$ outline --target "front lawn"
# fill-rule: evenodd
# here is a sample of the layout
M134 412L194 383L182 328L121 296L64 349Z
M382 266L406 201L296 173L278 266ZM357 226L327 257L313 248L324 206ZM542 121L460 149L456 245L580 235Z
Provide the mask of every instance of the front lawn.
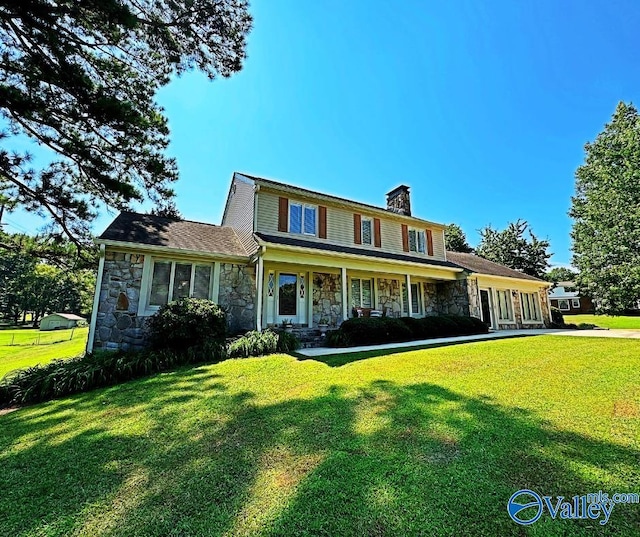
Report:
M594 324L602 328L617 329L636 329L640 330L640 316L613 316L586 314L581 315L565 315L564 319L566 323L575 323L573 324L585 323Z
M79 355L85 350L88 333L88 327L71 330L61 330L41 332L36 329L26 329L4 330L0 331L0 380L7 372L40 364L44 365L55 359L69 358Z
M592 521L553 521L547 514L528 528L516 525L507 515L507 499L524 487L545 495L570 497L593 492L640 492L640 345L632 340L540 336L475 343L400 353L355 361L336 368L316 360L299 361L283 354L259 359L231 360L215 365L177 371L0 415L0 535L293 535L430 535L638 535L640 505L616 505L606 527Z

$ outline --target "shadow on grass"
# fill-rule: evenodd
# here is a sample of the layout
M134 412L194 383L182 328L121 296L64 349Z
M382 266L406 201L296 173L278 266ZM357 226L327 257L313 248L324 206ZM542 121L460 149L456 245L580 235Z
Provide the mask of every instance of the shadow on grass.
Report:
M268 403L249 392L230 394L219 376L198 373L161 375L150 381L130 383L126 390L113 388L59 402L45 417L21 411L3 417L0 423L1 512L9 515L0 520L0 534L177 535L465 535L525 535L592 535L594 523L552 521L546 516L526 531L507 518L506 499L523 487L546 494L571 496L591 492L633 492L638 490L639 451L553 428L525 410L500 407L488 398L470 398L427 383L403 386L380 380L348 393L335 385L316 397ZM616 506L606 531L620 535L635 535L640 521L640 506ZM80 431L68 426L64 416L79 412L87 414L87 425Z

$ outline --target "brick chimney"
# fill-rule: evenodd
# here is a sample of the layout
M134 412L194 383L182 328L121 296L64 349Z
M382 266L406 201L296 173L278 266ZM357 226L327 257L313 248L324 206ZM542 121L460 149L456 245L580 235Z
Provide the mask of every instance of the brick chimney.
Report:
M410 195L408 186L404 185L400 185L388 193L387 194L387 210L404 215L411 216Z

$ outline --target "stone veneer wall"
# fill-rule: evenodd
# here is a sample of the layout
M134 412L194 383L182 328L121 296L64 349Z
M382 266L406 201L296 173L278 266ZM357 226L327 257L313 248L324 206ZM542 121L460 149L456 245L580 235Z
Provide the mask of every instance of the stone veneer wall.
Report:
M447 282L443 282L436 284L437 294L437 303L438 313L443 314L450 314L455 315L470 316L470 305L467 280L465 279Z
M256 325L255 310L256 292L255 269L250 266L227 263L221 263L218 303L226 312L229 329L231 333L239 333L255 329Z
M467 286L467 290L469 305L469 312L470 316L480 319L482 318L481 309L479 289L477 278L466 278Z
M325 318L329 320L329 326L339 326L342 322L342 291L341 278L340 274L320 273L312 273L312 297L313 325L317 326L321 318Z
M546 327L551 327L551 319L550 314L549 303L548 288L544 287L539 289L538 294L539 294L541 311L543 321Z
M141 284L144 256L136 254L108 251L105 254L103 278L99 294L99 302L94 340L94 349L139 349L145 346L144 324L146 318L137 316L138 306L140 298Z
M378 278L377 299L377 307L387 315L391 316L402 315L401 294L401 281L394 279Z

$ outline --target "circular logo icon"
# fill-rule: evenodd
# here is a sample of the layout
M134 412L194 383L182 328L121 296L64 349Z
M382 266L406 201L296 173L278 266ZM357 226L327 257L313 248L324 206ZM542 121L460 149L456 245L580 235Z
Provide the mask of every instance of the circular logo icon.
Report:
M509 517L515 522L521 525L529 525L537 521L543 513L543 502L541 497L533 491L526 489L518 491L511 496L507 505Z

